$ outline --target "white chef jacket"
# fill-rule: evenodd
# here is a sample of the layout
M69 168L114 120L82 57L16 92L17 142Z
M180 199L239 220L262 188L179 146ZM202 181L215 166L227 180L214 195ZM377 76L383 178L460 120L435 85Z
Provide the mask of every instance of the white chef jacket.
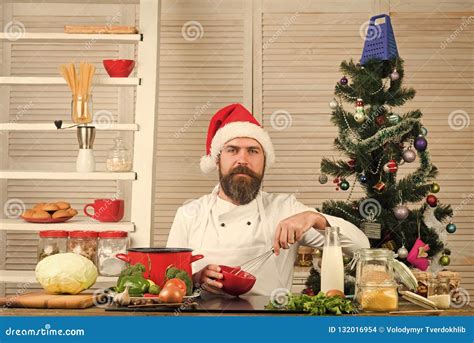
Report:
M177 212L168 238L167 247L192 248L195 254L203 254L204 258L191 264L194 274L210 263L233 266L237 266L271 249L278 223L282 220L293 215L306 211L318 212L297 201L294 195L260 192L253 201L245 205L235 205L218 197L219 184L211 194L205 195L180 207ZM270 295L272 291L278 288L291 289L295 261L299 244L321 249L324 244L324 230L309 229L303 236L301 240L287 249L282 249L278 256L273 255L259 270L251 271L257 278L257 282L249 294ZM368 239L363 232L351 223L337 217L322 214L331 226L336 226L340 228L340 241L344 253L351 255L360 248L370 248Z

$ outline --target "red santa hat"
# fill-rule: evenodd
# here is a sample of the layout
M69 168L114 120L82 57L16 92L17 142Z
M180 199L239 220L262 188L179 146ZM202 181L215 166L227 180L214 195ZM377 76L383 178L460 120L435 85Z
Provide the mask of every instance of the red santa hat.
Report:
M270 137L260 124L247 109L240 104L232 104L221 109L212 117L208 129L206 145L206 155L201 158L200 164L201 172L208 173L217 168L216 164L221 151L226 143L234 138L245 137L252 138L258 141L262 147L264 151L266 159L266 165L269 166L274 163L275 157L274 149Z

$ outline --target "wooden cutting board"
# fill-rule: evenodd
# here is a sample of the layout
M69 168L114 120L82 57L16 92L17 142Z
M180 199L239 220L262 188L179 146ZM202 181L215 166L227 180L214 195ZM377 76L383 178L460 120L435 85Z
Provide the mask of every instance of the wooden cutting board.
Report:
M94 294L62 295L47 294L43 292L36 292L21 295L17 295L6 297L0 297L0 306L31 308L46 308L69 309L77 309L88 308L94 305Z

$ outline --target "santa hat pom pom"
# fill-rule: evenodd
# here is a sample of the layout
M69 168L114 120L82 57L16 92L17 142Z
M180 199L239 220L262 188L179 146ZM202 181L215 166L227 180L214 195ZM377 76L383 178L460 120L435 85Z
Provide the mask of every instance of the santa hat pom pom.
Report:
M203 173L208 173L216 169L217 169L216 164L216 163L213 158L209 155L204 155L206 156L202 156L200 162L200 168Z

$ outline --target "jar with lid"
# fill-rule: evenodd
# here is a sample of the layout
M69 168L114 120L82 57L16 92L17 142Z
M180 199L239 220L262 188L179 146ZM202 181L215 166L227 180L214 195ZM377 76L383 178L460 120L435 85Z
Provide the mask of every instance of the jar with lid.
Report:
M39 232L38 253L38 262L47 257L55 254L62 253L66 253L67 249L68 232L63 230L45 230Z
M107 170L113 172L124 172L132 170L132 160L130 152L125 146L121 137L114 138L114 144L113 148L109 151L106 163Z
M120 273L126 266L125 262L115 257L118 253L126 254L128 245L128 233L124 231L105 231L99 233L98 256L98 264L99 274L105 276L118 276Z
M393 269L394 252L387 249L360 249L354 257L357 262L356 273L356 289L355 297L361 309L365 311L373 311L380 312L398 310L398 286L395 280Z
M96 266L97 264L98 232L92 231L71 231L69 234L68 248L67 251L82 255L92 261Z
M433 301L438 308L443 309L448 309L450 306L450 298L451 300L450 291L450 282L449 278L437 276L429 281L428 292L428 300Z

